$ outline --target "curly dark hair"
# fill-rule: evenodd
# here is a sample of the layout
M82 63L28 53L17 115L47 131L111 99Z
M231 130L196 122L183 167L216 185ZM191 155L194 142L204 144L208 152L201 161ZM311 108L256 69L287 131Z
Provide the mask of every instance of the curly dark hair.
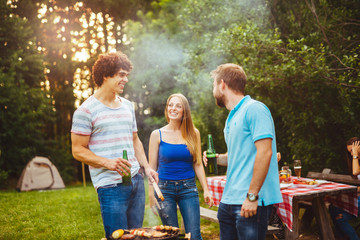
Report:
M112 53L100 54L92 69L93 78L96 84L96 85L100 87L103 83L104 77L111 77L113 76L121 69L131 72L133 66L131 62L125 54L119 51L118 52Z

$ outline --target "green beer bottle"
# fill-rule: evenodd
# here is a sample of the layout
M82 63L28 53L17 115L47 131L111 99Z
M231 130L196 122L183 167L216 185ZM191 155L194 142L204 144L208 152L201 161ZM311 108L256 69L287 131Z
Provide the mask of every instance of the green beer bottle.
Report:
M217 175L218 173L216 157L216 153L213 142L212 135L210 134L208 134L208 148L206 152L206 156L208 160L208 174L213 174Z
M122 176L122 181L123 185L130 186L131 184L131 172L127 174L129 174L130 175L126 175ZM128 160L127 151L128 150L123 150L123 159L124 159ZM125 169L124 170L125 172Z

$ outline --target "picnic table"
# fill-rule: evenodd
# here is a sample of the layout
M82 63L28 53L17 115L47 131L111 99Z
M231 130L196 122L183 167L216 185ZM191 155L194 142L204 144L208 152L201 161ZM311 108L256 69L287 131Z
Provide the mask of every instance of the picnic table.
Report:
M299 216L299 205L302 201L311 202L313 209L322 239L330 240L335 239L333 231L331 227L331 221L328 216L328 211L324 202L330 203L356 216L358 211L357 198L357 187L350 185L326 181L326 183L313 187L295 187L291 185L287 188L281 190L283 199L283 203L277 204L277 213L287 228L286 235L286 239L297 239L299 236L300 225ZM226 182L226 176L216 176L212 177L207 177L208 188L213 197L215 206L219 205Z

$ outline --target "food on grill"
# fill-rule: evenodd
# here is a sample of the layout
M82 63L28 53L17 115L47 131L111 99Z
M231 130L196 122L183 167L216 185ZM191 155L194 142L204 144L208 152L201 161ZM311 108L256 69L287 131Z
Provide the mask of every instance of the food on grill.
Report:
M160 230L173 231L179 231L179 228L170 226L158 225L160 226L154 226L153 229L160 231Z
M132 234L124 234L121 238L121 240L131 240L135 238L136 236Z
M163 230L166 228L162 225L158 225L158 226L151 227L154 229L160 231L158 230Z
M110 235L108 239L111 240L126 240L130 239L137 240L162 240L187 239L191 239L186 236L179 234L179 228L177 227L168 226L164 225L159 225L159 226L140 228L128 230L126 229L119 229L115 231Z
M165 236L169 234L165 232L153 231L152 233L152 237L156 238L160 238Z
M147 237L148 238L152 237L152 234L143 230L134 229L130 231L131 234L143 237Z
M115 230L112 234L112 238L114 239L118 239L124 234L124 230L122 229L117 229L119 230Z

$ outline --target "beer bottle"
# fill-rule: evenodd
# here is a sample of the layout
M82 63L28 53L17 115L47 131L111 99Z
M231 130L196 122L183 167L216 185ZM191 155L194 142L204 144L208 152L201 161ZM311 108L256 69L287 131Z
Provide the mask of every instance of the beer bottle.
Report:
M126 175L122 176L122 184L126 186L130 186L131 184L131 172L127 174L129 174L130 175ZM123 150L123 159L124 159L128 160L127 151L128 150ZM124 170L125 172L125 169Z
M208 173L211 174L218 174L217 164L216 157L216 150L215 152L212 136L211 134L208 134L208 148L206 152L206 156L208 160Z

